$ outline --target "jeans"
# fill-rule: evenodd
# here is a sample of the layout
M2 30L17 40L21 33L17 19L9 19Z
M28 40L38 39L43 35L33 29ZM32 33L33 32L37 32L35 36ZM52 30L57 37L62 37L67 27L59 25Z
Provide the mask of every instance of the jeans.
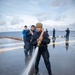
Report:
M28 56L28 51L30 56L32 56L33 48L32 44L30 42L26 42L26 47L25 54L27 54Z

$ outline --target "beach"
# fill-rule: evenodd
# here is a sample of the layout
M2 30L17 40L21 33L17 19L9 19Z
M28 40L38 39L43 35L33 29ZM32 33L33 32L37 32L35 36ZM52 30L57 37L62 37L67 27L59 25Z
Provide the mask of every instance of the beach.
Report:
M48 49L50 56L49 60L50 58L51 70L53 75L75 75L75 38L74 36L75 32L72 33L74 34L70 34L70 38L68 43L64 43L67 41L65 41L65 37L57 37L55 41L55 43L53 43L52 37L51 39L51 43L49 45ZM26 58L24 52L23 46L24 44L22 40L17 40L6 38L1 38L0 41L0 75L22 75L28 64L31 58L30 57ZM47 72L44 62L43 58L41 57L40 63L39 66L40 71L40 75L48 75ZM21 32L16 33L14 32L13 31L14 35L12 35L13 37L17 37L22 38L22 36ZM33 67L32 67L30 75L33 75L34 69L34 65L33 63ZM65 32L58 34L57 36L65 35ZM8 32L8 34L4 33L3 36L11 36ZM50 37L51 36L50 34L52 33L49 33ZM2 34L0 34L0 36L2 36Z

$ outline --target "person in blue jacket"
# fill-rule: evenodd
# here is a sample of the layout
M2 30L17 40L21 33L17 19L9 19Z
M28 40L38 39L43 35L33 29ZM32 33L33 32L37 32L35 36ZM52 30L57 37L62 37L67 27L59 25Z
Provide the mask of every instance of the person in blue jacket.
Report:
M25 50L26 40L26 34L28 30L26 25L25 24L23 31L22 30L23 38L24 44L24 48Z
M33 48L32 44L31 43L32 39L32 35L36 32L35 27L36 26L32 25L30 30L27 31L26 38L26 45L25 56L27 57L29 55L32 56ZM28 54L28 53L29 53L30 54Z

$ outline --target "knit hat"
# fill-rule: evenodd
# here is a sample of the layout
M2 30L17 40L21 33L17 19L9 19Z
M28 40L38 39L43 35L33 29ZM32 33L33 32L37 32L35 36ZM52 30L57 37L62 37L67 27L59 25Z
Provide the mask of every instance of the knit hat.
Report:
M43 24L41 23L36 23L36 28L42 28L43 26Z

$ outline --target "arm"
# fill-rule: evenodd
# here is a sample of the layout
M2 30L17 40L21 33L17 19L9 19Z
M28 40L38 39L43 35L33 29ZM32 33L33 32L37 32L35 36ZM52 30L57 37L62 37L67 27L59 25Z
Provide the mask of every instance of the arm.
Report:
M22 34L24 34L24 30L23 29Z
M31 39L32 39L31 44L32 42L32 45L36 46L37 44L37 39L35 34L34 34Z
M50 42L50 39L48 34L45 32L43 36L42 43L47 44L51 43Z

